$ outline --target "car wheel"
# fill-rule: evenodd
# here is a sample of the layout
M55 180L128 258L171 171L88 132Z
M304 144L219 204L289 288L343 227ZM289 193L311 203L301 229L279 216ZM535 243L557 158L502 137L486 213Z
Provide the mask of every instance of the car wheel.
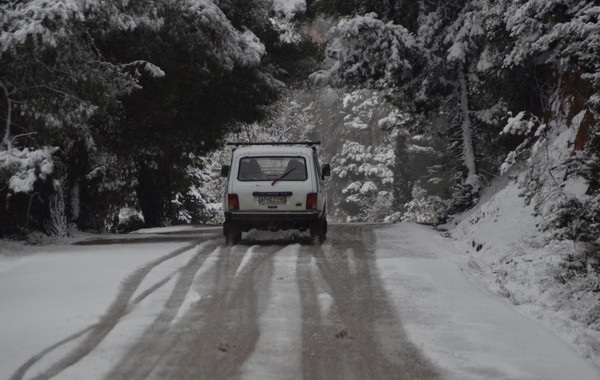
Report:
M321 222L321 228L319 236L319 242L322 243L326 240L326 236L328 227L327 220L324 218Z
M242 232L240 227L237 223L231 222L225 222L223 226L223 231L227 245L233 245L238 244L242 236Z
M323 243L324 242L326 238L327 228L327 220L323 218L324 219L319 219L319 220L312 223L311 224L310 229L310 233L311 239L315 240L316 239L318 238L319 243Z

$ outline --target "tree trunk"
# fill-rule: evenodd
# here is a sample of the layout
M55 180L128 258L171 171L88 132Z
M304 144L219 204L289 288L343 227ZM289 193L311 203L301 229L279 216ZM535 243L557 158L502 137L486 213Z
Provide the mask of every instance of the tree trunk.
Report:
M394 172L393 174L394 178L393 197L394 195L393 206L393 210L401 212L405 211L405 205L412 200L412 188L413 182L411 178L409 178L408 169L409 161L407 143L407 137L404 131L399 131L397 137L396 142L395 155Z
M171 206L171 189L169 165L162 159L157 168L150 168L144 163L138 164L138 185L136 188L136 192L140 206L144 219L145 227L162 227L170 224L169 214Z
M64 183L61 182L58 186L54 186L54 191L50 194L47 202L48 206L47 210L48 214L44 219L43 223L45 232L50 236L61 237L67 236L68 232L68 225L66 213L64 187Z
M9 92L7 88L4 83L0 81L0 86L2 89L6 98L7 106L7 112L5 122L6 127L4 136L2 142L2 144L6 147L7 151L11 151L11 140L10 136L11 132L12 114L12 103Z
M474 193L480 190L480 181L477 172L474 147L472 137L472 127L470 115L470 109L468 97L468 91L467 80L464 67L462 63L459 66L459 78L461 93L461 108L463 116L462 127L463 155L463 162L468 171L468 174L465 183L473 188Z

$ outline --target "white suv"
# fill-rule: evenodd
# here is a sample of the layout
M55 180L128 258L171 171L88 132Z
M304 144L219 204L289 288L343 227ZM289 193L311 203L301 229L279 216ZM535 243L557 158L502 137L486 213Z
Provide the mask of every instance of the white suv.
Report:
M231 164L222 166L221 175L227 178L224 195L224 207L225 221L223 225L223 232L228 244L235 244L241 240L242 233L254 229L268 230L272 231L289 229L310 230L311 238L318 238L320 243L325 240L327 231L325 177L330 175L329 164L319 165L316 146L319 142L282 142L278 143L227 143L233 146Z

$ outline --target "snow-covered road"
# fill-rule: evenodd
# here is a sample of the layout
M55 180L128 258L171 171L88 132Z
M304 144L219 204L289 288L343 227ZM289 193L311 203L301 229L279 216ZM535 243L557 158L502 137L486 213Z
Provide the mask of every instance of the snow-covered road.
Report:
M573 349L540 324L516 312L506 301L484 291L485 287L463 271L465 264L447 246L446 241L430 228L411 224L391 225L332 225L328 241L321 246L311 244L305 237L292 235L291 242L280 235L250 234L250 238L233 247L225 247L218 228L172 231L165 235L147 234L97 241L87 245L25 247L13 244L0 247L0 379L56 378L61 379L299 379L600 379L600 370L578 356Z

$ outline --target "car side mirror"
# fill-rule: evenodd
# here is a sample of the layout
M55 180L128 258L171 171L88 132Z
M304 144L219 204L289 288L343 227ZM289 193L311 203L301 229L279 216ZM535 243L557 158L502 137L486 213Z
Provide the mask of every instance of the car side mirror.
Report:
M225 177L224 178L228 177L230 169L230 165L222 165L221 170L221 177Z
M327 177L331 175L331 171L330 166L329 164L323 164L321 169L322 171L322 178Z

